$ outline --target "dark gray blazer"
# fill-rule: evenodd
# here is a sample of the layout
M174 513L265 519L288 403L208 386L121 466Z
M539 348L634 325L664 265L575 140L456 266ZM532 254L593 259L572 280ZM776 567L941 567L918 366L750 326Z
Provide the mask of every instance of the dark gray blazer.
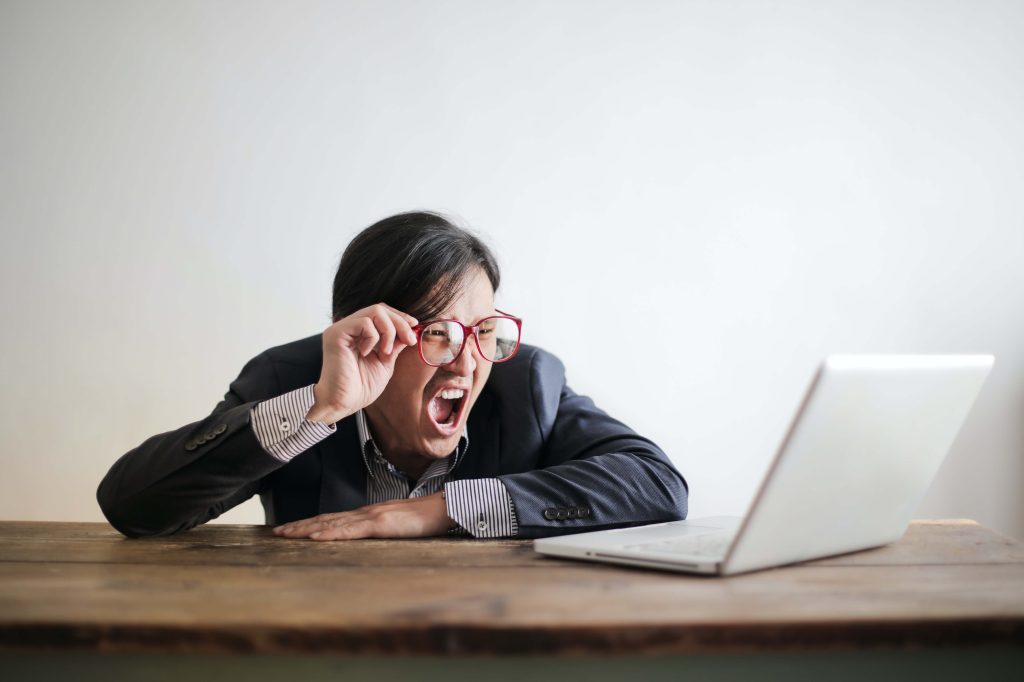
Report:
M129 537L172 534L202 524L259 493L268 524L277 524L327 513L354 509L366 505L367 472L358 441L354 415L337 423L337 432L285 464L264 451L248 421L255 403L319 381L323 343L320 334L266 350L246 364L209 417L169 432L153 436L117 460L97 488L98 503L112 526ZM468 419L469 449L452 475L454 479L498 477L506 487L516 510L520 537L529 538L683 519L687 513L688 485L658 446L596 408L590 399L576 394L565 384L564 367L556 357L536 347L522 345L513 360L495 366Z

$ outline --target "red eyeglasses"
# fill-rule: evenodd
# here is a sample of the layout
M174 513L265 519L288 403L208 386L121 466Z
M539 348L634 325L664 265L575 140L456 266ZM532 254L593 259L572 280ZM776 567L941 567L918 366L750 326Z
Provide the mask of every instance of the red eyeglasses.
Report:
M417 335L417 343L421 359L427 364L433 366L441 366L449 364L457 360L467 345L465 341L468 336L473 336L481 356L488 361L496 363L510 360L517 351L520 342L522 319L498 311L500 315L486 317L473 325L465 325L456 320L450 319L435 320L416 325L412 329Z

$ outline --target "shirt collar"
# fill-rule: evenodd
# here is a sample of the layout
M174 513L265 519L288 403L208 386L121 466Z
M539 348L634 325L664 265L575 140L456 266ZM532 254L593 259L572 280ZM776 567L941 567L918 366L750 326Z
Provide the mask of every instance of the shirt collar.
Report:
M367 469L373 475L374 468L371 460L375 459L392 470L398 471L394 465L384 459L372 436L364 410L360 409L356 415L357 429L362 452ZM464 426L463 433L455 450L445 460L449 462L447 469L448 474L459 464L468 447L468 428ZM426 470L429 472L433 464Z

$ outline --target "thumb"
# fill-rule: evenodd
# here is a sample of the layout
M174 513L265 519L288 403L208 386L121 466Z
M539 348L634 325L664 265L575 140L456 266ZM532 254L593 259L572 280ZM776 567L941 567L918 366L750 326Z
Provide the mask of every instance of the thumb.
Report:
M391 354L380 354L379 359L389 370L393 370L396 361L399 354L408 347L408 344L395 340Z

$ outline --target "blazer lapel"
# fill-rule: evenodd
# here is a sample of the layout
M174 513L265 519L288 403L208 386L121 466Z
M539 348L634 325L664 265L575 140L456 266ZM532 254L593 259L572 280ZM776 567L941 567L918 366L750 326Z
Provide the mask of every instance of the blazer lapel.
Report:
M360 449L355 416L351 416L337 423L337 431L321 443L322 453L322 472L319 507L319 513L330 513L355 509L367 505L367 471Z
M493 395L484 390L473 409L468 420L468 433L469 439L468 448L464 456L452 473L452 478L456 480L495 477L500 473L500 423L497 417L498 413Z

